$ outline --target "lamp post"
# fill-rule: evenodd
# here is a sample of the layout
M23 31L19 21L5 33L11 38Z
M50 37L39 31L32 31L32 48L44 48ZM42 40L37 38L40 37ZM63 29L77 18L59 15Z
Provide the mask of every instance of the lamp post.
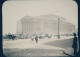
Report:
M60 39L60 19L58 17L58 39Z

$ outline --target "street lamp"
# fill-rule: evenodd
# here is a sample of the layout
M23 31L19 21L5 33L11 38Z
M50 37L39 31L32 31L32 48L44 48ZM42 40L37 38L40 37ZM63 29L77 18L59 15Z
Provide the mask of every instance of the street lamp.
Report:
M58 39L60 39L60 19L58 17Z

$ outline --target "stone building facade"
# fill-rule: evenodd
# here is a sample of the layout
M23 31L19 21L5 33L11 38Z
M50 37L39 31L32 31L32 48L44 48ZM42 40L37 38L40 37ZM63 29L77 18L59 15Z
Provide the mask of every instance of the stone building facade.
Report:
M40 34L50 34L57 35L59 31L60 34L73 33L75 30L75 25L72 24L68 22L66 22L66 18L60 17L61 16L51 15L44 15L42 16L38 16L34 17L26 16L21 19L17 21L17 34L23 33L30 34L35 34L33 33Z

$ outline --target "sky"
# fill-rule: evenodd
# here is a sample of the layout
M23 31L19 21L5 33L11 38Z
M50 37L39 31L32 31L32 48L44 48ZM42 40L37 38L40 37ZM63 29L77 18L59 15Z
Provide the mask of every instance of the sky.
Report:
M75 25L77 29L78 27L78 7L76 2L71 0L28 0L26 1L8 1L4 2L2 10L2 13L3 17L2 15L3 19L2 17L3 23L3 34L12 33L16 33L17 27L16 25L17 23L16 24L17 20L18 20L27 15L30 16L35 17L33 16L38 16L42 15L51 14L59 16L66 18L66 21L71 23Z

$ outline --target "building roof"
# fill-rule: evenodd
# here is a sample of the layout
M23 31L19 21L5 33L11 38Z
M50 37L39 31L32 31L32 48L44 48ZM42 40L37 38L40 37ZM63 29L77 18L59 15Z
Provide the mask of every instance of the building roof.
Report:
M35 19L33 20L37 19L41 20L39 19L46 19L44 20L48 19L46 20L52 20L57 21L59 17L61 21L66 21L66 18L55 15L49 14L45 15L37 16L34 17L28 16L27 15L20 19L22 20L31 19Z

